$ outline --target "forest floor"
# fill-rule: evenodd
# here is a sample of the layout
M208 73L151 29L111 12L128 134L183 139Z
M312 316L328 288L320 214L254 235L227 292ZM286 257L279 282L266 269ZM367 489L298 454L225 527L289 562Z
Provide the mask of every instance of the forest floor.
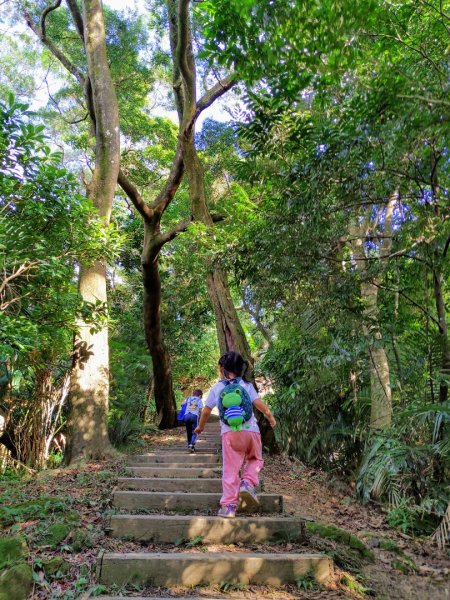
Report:
M6 477L0 480L0 570L4 567L5 543L11 548L8 560L20 561L33 570L29 598L44 600L86 600L107 592L124 593L129 597L146 595L185 598L192 596L286 600L294 598L307 598L312 600L359 599L374 597L385 600L450 600L450 560L448 552L441 552L429 540L409 537L389 527L384 514L374 505L363 506L355 501L351 487L318 470L314 470L284 457L267 458L264 473L264 490L284 494L286 513L311 519L308 529L308 539L301 544L292 542L247 546L238 545L212 546L182 544L162 547L114 539L107 535L107 518L111 511L111 499L116 477L129 474L124 461L90 463L81 468L47 470L38 475L25 478ZM298 586L280 590L250 586L227 586L189 590L176 589L166 590L129 588L125 590L108 590L95 582L96 558L100 549L111 551L205 552L212 551L326 552L332 556L336 564L334 580L325 588L306 578L298 582ZM162 432L146 436L144 445L134 448L134 454L170 445L183 436L182 429L175 434ZM0 600L11 600L3 591L0 578ZM338 527L317 526L317 522Z

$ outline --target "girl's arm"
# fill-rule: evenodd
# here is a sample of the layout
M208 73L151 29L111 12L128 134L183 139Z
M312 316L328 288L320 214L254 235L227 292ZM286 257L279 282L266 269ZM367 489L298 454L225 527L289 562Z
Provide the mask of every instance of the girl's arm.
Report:
M212 411L212 409L207 406L206 406L202 409L201 414L200 421L198 425L194 431L197 435L203 432L206 423Z
M274 417L271 412L270 408L259 398L258 398L253 401L253 404L267 419L273 429L276 425L276 421Z

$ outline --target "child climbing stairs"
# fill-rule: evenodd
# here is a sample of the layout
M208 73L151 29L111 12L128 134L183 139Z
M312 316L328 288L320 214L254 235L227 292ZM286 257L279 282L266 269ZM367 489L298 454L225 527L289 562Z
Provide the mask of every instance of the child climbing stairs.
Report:
M97 568L99 582L106 585L124 586L131 584L146 587L170 588L184 586L189 587L223 583L279 586L294 584L298 578L312 572L320 583L331 577L332 564L328 557L320 554L253 552L200 551L194 548L193 540L201 541L201 545L217 545L238 544L243 546L280 540L298 541L304 538L305 527L302 519L290 517L283 514L283 499L279 494L259 493L261 515L246 514L245 506L241 506L235 519L226 519L215 516L221 494L221 463L219 422L210 422L198 441L196 454L187 454L184 446L176 444L167 449L144 455L131 457L129 463L133 477L120 478L113 496L113 505L119 512L110 517L110 534L115 537L142 542L142 552L101 552L98 557ZM146 551L145 543L158 544L162 551ZM185 542L184 550L180 548L180 540Z

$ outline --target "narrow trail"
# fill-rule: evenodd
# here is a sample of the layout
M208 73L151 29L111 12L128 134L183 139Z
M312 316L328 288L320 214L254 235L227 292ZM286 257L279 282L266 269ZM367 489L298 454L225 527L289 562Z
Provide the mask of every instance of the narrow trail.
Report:
M218 518L216 513L221 492L221 462L218 423L211 423L198 442L196 455L188 455L183 428L149 434L137 442L139 455L124 455L118 460L89 463L76 469L45 470L38 476L0 483L0 515L2 519L2 537L20 543L20 559L34 576L16 600L30 600L138 598L167 598L255 600L289 600L301 598L311 600L367 600L372 597L383 600L450 600L450 562L448 552L442 552L426 538L411 538L389 527L381 507L359 504L350 485L285 456L267 457L260 494L264 511L259 515L241 514L234 520ZM321 583L316 582L308 567L313 567Z
M327 475L281 457L267 458L260 496L262 515L245 515L245 508L236 520L215 517L221 492L221 465L219 423L209 423L198 442L196 455L188 454L182 429L152 436L148 453L128 457L129 476L119 478L112 502L116 513L109 518L111 540L122 540L113 551L100 552L97 567L98 581L121 590L119 596L101 596L105 600L115 600L126 597L154 599L185 598L192 600L209 600L225 598L290 600L296 598L319 600L378 598L385 600L450 600L450 560L426 540L414 540L388 527L383 514L374 507L363 507L353 499L353 490L338 480L333 482ZM330 531L316 528L323 523L336 527Z
M248 515L244 505L235 519L224 519L216 516L221 490L221 464L219 423L212 421L199 439L196 454L188 454L184 443L174 433L174 444L154 452L130 457L129 465L132 476L119 478L117 488L113 496L113 506L118 512L110 517L110 536L141 543L143 552L100 552L97 566L98 579L101 584L120 587L133 585L156 592L155 597L162 598L184 597L193 599L191 590L200 586L217 586L225 592L206 596L200 587L201 599L231 597L228 592L240 592L242 597L294 598L299 596L282 591L283 585L295 586L299 581L313 579L324 584L333 577L333 561L324 554L307 551L292 551L292 544L302 544L305 540L305 520L299 516L289 516L283 513L283 499L280 493L260 491L261 515ZM174 589L188 588L184 595L173 596ZM145 552L146 543L152 543L152 550ZM109 596L108 600L117 599L125 596ZM167 596L161 595L163 589L169 589Z

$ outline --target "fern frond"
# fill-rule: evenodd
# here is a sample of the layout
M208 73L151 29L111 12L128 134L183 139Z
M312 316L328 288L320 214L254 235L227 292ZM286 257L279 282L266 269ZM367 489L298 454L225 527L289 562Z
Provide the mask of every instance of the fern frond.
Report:
M443 550L450 540L450 501L445 513L439 526L436 530L431 537L437 544Z

